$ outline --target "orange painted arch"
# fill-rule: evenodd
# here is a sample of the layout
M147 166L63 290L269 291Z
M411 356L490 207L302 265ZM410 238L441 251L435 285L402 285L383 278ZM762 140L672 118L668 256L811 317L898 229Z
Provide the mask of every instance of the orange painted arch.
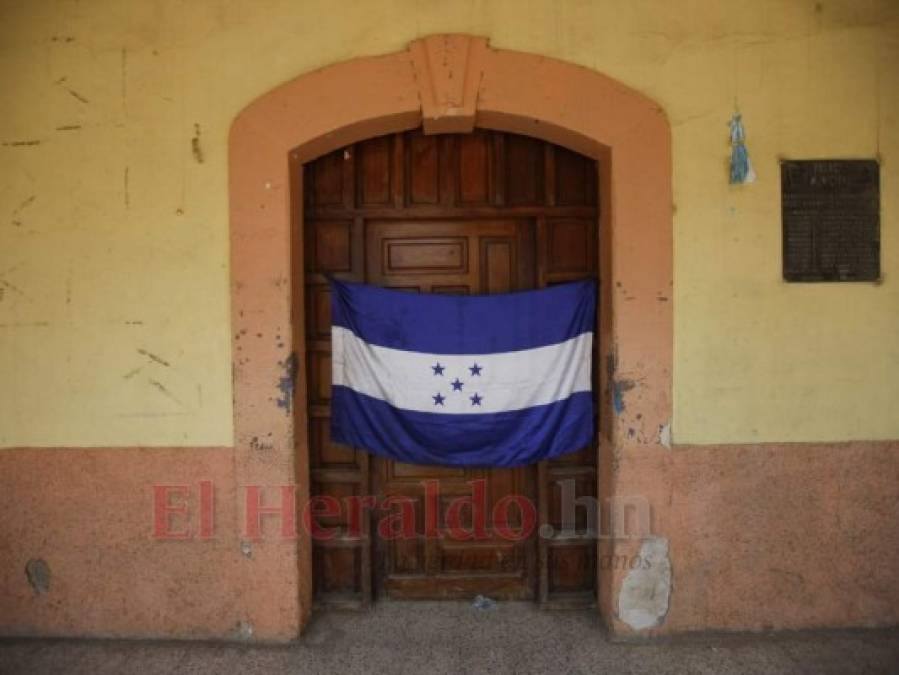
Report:
M628 452L664 451L671 415L673 326L672 299L672 207L670 126L660 107L636 91L589 69L536 55L490 48L485 38L457 35L434 35L411 43L406 51L337 64L301 76L265 94L240 113L231 128L229 157L235 453L238 484L299 484L298 500L307 496L309 486L305 368L293 355L305 354L303 274L294 261L303 259L300 166L306 161L363 139L424 126L425 133L467 132L476 126L528 135L564 146L599 160L601 294L598 332L603 363L598 401L601 410L600 495L605 498L627 493L632 481L613 458ZM296 611L281 607L278 633L301 629L309 615L312 595L311 543L301 538L298 547L280 547L264 553L267 569L296 570ZM619 582L611 572L599 571L600 608L607 622L614 627L611 587Z

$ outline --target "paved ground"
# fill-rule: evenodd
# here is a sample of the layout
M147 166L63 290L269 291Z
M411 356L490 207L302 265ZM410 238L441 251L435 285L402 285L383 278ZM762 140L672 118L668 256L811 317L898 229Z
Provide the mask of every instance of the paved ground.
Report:
M161 673L417 673L572 673L707 673L717 675L736 673L899 673L899 631L814 632L766 635L673 638L649 643L611 643L604 637L594 612L541 612L527 604L507 603L486 611L476 610L466 603L381 603L370 613L330 612L316 616L304 637L294 645L274 647L208 643L90 640L0 640L0 673L150 674Z

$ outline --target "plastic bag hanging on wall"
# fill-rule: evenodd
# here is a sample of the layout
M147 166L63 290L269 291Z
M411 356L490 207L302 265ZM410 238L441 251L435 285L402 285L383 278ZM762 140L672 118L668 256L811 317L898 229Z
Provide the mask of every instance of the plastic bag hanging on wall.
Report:
M746 184L755 182L756 178L745 144L745 132L740 114L736 111L729 122L732 150L730 166L730 176L729 183L734 184Z

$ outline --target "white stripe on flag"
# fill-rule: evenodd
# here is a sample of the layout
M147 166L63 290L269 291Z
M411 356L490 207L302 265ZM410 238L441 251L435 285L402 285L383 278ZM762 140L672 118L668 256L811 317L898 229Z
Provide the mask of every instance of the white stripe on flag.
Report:
M449 414L493 413L523 409L566 399L573 393L591 390L591 354L593 334L588 332L558 344L520 351L473 355L442 355L400 350L368 344L345 327L332 326L332 381L334 385L347 387L359 393L385 401L396 408L414 411ZM474 366L480 366L480 375L471 373ZM433 368L439 364L443 374L436 374ZM453 388L453 381L461 382L461 389ZM473 395L479 397L479 405L472 401ZM443 399L439 404L434 401L437 395Z

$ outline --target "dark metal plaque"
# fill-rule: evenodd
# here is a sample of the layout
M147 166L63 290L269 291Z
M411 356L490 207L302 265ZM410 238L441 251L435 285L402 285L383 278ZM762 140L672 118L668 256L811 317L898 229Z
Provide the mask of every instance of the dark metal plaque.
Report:
M880 224L879 163L874 160L801 160L781 162L783 245L783 276L786 281L874 281L880 278Z

